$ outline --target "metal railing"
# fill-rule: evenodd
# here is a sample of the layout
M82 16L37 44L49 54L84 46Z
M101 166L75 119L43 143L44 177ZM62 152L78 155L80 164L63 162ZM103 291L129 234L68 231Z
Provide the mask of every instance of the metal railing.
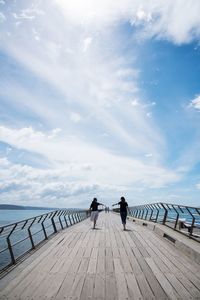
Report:
M128 213L131 217L149 221L162 224L182 233L189 237L194 239L200 242L200 208L181 205L165 203L157 203L141 205L128 208ZM114 211L119 212L119 209L115 209Z
M49 237L63 229L68 227L85 219L90 215L90 212L86 210L58 210L46 213L24 220L11 224L0 226L0 275L9 267L15 264L26 254L30 251L34 249L40 244L49 238Z

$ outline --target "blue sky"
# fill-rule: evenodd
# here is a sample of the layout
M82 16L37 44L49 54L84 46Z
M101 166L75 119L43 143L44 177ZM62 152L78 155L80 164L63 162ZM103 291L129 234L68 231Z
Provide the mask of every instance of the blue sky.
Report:
M195 206L199 205L200 185L200 42L199 1L167 1L155 0L150 2L138 0L106 1L53 0L47 1L8 1L0 0L0 164L1 168L0 179L1 203L9 203L27 205L69 207L87 207L94 196L109 205L124 195L130 205L157 202L161 201Z

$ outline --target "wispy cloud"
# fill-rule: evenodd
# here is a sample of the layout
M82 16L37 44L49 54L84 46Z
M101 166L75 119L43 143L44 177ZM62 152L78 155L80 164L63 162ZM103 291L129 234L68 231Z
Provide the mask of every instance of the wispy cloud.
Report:
M200 95L196 96L193 100L190 101L189 107L192 108L197 109L195 110L200 110Z

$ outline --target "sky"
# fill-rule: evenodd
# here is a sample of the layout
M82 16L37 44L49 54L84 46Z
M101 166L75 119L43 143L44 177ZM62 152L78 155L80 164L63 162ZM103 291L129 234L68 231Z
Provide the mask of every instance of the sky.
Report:
M121 196L125 197L130 206L149 203L163 202L195 206L200 206L200 20L199 16L200 6L199 0L80 0L0 0L0 203L54 207L88 207L94 196L101 202L110 205L117 202Z

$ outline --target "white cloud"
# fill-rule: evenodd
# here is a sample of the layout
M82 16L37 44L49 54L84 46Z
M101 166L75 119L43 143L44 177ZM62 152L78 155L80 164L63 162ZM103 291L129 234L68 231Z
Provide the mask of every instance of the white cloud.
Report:
M86 52L89 48L92 42L92 38L90 37L88 37L84 39L83 44L83 52Z
M148 118L152 118L152 113L151 112L147 112L146 115Z
M70 170L70 175L75 179L81 180L83 179L89 182L93 181L102 185L115 185L117 184L128 185L134 182L140 182L146 186L153 186L151 187L161 186L179 180L180 176L178 173L168 170L160 166L154 166L151 162L148 164L136 159L114 154L106 150L80 140L75 137L60 135L53 138L49 138L52 134L35 131L31 128L23 128L18 130L7 128L0 126L0 139L5 142L20 149L23 149L41 154L47 157L50 162L51 160L53 166L57 168L64 167Z
M200 35L200 18L199 20L200 2L197 0L176 0L178 1L170 0L166 1L162 0L152 0L154 1L138 0L134 1L130 0L118 1L106 0L102 1L98 0L96 1L88 0L84 1L76 0L71 1L57 0L56 2L61 8L67 19L76 24L81 24L85 26L91 26L95 29L99 30L114 23L119 20L129 20L132 25L138 26L139 30L142 30L143 37L155 37L163 39L164 38L172 41L178 44L189 42Z
M71 112L70 114L70 118L73 122L77 123L80 122L81 118L80 114L79 114L75 112Z
M134 106L138 106L139 104L139 100L137 99L135 99L131 101L131 105Z
M198 183L197 185L196 183L196 188L199 189L200 189L200 183Z
M2 23L6 21L6 19L5 15L1 12L0 13L0 23Z
M190 101L189 107L191 107L195 109L200 110L200 96L196 96L193 100Z
M145 154L145 157L152 157L153 156L152 153L149 153Z

